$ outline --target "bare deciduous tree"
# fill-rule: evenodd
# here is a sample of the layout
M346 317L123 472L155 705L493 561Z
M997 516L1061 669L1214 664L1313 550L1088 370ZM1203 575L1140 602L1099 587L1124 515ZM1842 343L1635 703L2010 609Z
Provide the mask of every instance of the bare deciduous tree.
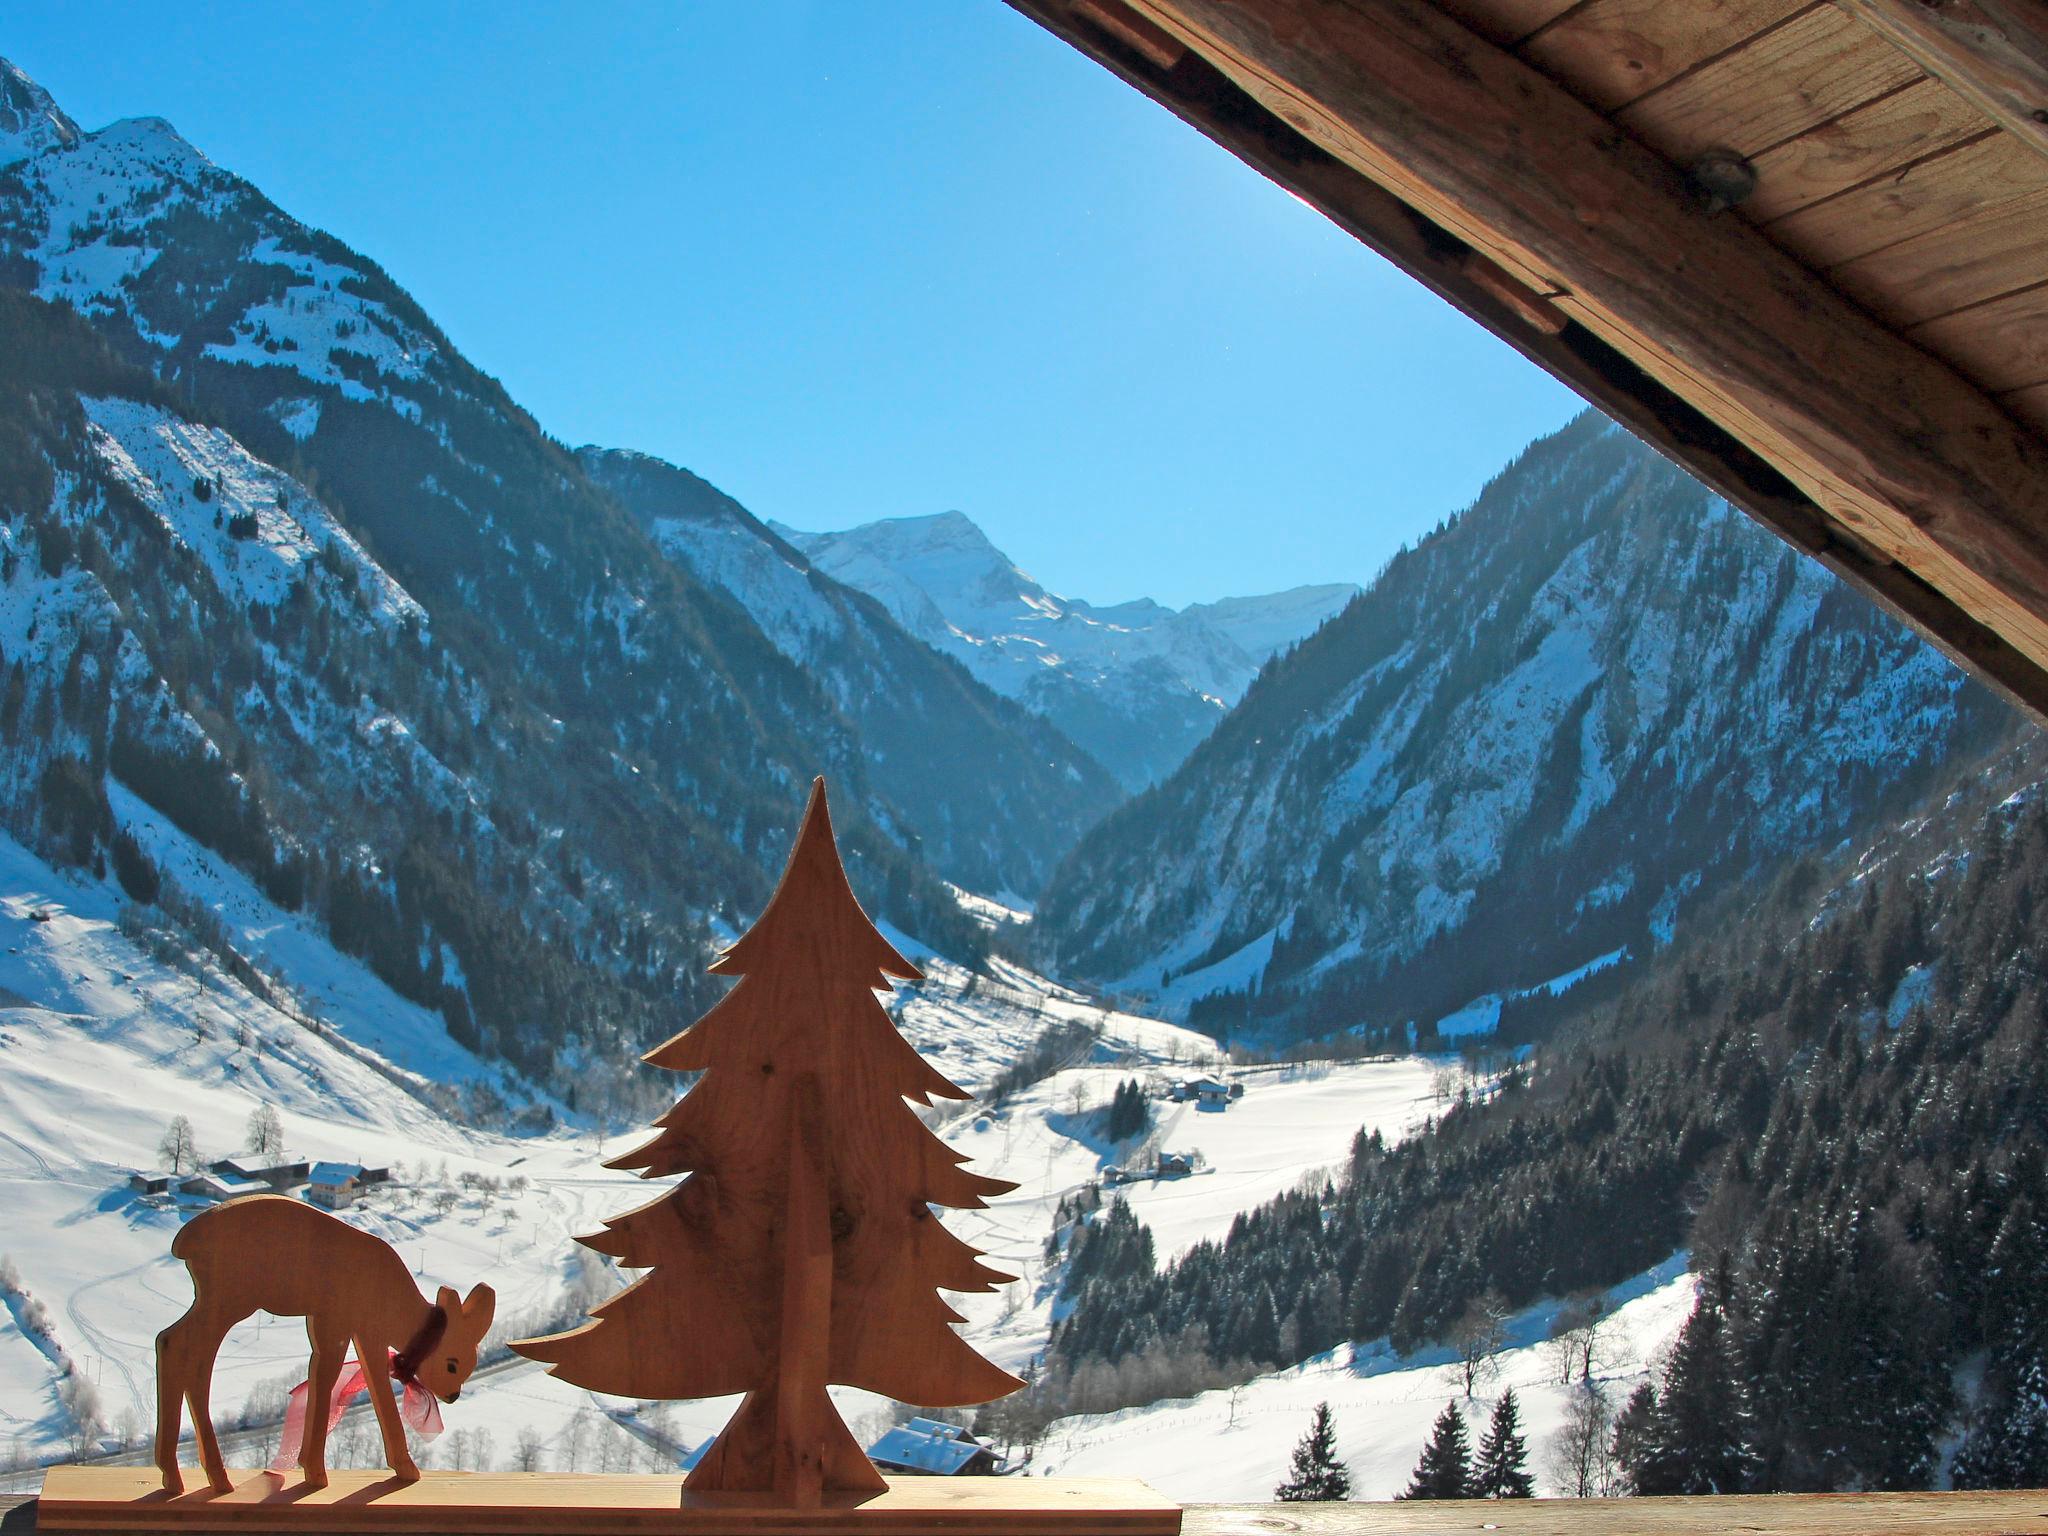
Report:
M259 1158L274 1158L282 1155L284 1148L284 1127L281 1117L275 1107L263 1102L251 1113L247 1128L248 1149Z
M1564 1418L1547 1445L1546 1469L1562 1496L1582 1498L1609 1496L1617 1491L1611 1436L1612 1413L1608 1397L1601 1384L1588 1380L1568 1391Z
M540 1435L534 1428L528 1426L521 1429L516 1441L512 1458L513 1469L522 1472L533 1472L542 1470L544 1444Z
M180 1174L197 1165L198 1157L193 1127L187 1116L177 1115L169 1123L158 1148L159 1156L173 1174Z
M1471 1399L1480 1380L1491 1376L1497 1369L1496 1358L1505 1342L1507 1310L1499 1295L1489 1292L1469 1303L1452 1328L1447 1341L1457 1355L1452 1372L1462 1384L1465 1397Z

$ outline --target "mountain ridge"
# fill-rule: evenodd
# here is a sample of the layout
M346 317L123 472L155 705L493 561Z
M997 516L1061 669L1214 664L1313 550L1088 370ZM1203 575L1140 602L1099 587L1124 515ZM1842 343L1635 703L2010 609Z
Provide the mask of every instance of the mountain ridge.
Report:
M1178 1012L1221 1029L1423 1028L1475 1000L1542 983L1616 951L1653 948L1704 892L1771 859L1843 835L1886 798L2015 728L2014 712L1925 642L1591 411L1508 465L1470 508L1394 560L1363 597L1261 675L1239 706L1173 777L1115 811L1068 856L1041 903L1037 932L1052 962L1109 990L1168 997Z
M1209 732L1274 652L1301 639L1357 593L1346 583L1299 586L1277 594L1223 599L1178 610L1145 598L1104 607L1052 593L1009 559L966 514L956 511L887 519L840 531L806 532L778 522L770 527L818 569L879 599L907 631L958 660L992 690L1041 714L1112 770L1127 789L1141 788L1169 771Z

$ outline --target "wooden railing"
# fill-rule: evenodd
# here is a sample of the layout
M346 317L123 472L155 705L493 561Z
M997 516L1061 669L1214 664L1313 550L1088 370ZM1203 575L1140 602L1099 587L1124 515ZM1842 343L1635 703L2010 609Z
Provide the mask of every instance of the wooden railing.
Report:
M1183 1536L1466 1536L1726 1536L2048 1536L2048 1491L1983 1493L1771 1495L1714 1498L1215 1505L1188 1505L1184 1516ZM26 1536L36 1530L36 1498L0 1494L0 1536Z

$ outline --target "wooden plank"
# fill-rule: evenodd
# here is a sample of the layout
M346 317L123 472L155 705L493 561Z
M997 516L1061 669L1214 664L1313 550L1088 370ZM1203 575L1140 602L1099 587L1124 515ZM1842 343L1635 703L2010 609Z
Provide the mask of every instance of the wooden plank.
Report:
M1988 390L1997 394L2048 381L2048 280L2038 285L1925 323L1907 332L1910 338L1946 358Z
M2002 204L2048 183L2042 158L2007 134L1995 130L1987 136L1921 160L1876 181L1775 221L1769 228L1772 238L1812 266L1827 268L1966 219L1987 206Z
M2048 384L2039 384L2000 395L2000 402L2017 417L2048 434Z
M1754 157L1758 190L1740 207L1743 216L1757 222L1769 221L1898 170L1919 159L1993 130L1991 121L1937 81L1924 78L1833 119Z
M2048 188L1978 210L1974 215L1840 265L1830 274L1837 285L1893 324L1905 328L2035 284L2048 275Z
M924 1536L937 1531L988 1533L992 1536L1175 1536L1181 1525L1181 1509L1136 1480L1002 1477L904 1478L878 1494L827 1493L821 1506L803 1511L779 1506L771 1493L686 1494L681 1476L431 1472L410 1483L376 1471L334 1471L325 1489L307 1490L295 1480L261 1472L237 1472L232 1492L164 1495L148 1469L69 1465L49 1471L36 1515L40 1530L193 1532L276 1531L445 1533L449 1536L503 1536L538 1531L568 1536L630 1536L654 1532L702 1536Z
M1671 4L1669 0L1587 0L1529 38L1517 51L1520 56L1564 84L1574 95L1603 110L1613 111L1808 7L1812 0L1690 0L1685 4Z
M1570 1500L1351 1502L1185 1506L1180 1524L1185 1536L1462 1536L1486 1530L1504 1536L1720 1536L1737 1529L1749 1536L2044 1536L2048 1531L2048 1495L2036 1491L1903 1494L1784 1495ZM27 1536L36 1529L37 1503L33 1496L0 1494L0 1534ZM583 1482L627 1482L624 1478L587 1477ZM671 1526L648 1525L649 1530L682 1530L680 1521Z
M1838 0L1849 11L1934 77L1941 80L2034 149L2048 155L2048 9L2038 0L1943 0L1937 5L1925 0Z
M1741 221L1703 214L1670 167L1518 59L1478 38L1423 0L1379 0L1367 12L1305 0L1144 0L1139 7L1298 132L1495 257L1548 276L1604 323L1603 335L1641 339L1646 372L1769 458L1822 507L1852 509L1915 574L2000 631L2035 667L2048 667L2048 446L1952 371L1874 323Z
M1511 46L1521 41L1555 18L1573 9L1581 0L1439 0L1444 9L1480 35L1501 46Z
M2037 1536L2048 1527L2048 1497L2038 1492L1981 1494L1799 1495L1465 1502L1328 1503L1251 1506L1189 1506L1184 1529L1192 1536L1267 1536L1297 1532L1307 1536L1451 1536L1491 1532L1501 1536L1724 1536L1733 1530L1751 1536Z
M1726 148L1753 157L1922 77L1919 68L1832 6L1810 10L1638 100L1619 113L1617 119L1663 155L1683 164L1709 149Z

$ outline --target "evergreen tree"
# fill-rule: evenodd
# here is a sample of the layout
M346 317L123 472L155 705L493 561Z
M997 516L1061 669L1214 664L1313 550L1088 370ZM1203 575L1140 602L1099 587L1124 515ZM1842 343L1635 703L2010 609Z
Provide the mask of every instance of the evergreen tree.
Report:
M1447 1404L1434 1423L1430 1438L1424 1447L1408 1488L1400 1497L1404 1499L1457 1499L1471 1496L1471 1472L1469 1444L1463 1417L1454 1399Z
M1512 1389L1505 1389L1497 1401L1487 1430L1480 1442L1472 1474L1472 1495L1484 1498L1528 1498L1534 1495L1534 1481L1527 1469L1527 1439L1520 1431L1518 1406Z
M1647 1380L1636 1387L1616 1418L1609 1447L1609 1458L1616 1472L1618 1490L1629 1495L1642 1492L1642 1472L1650 1453L1658 1407L1654 1385Z
M1953 1480L1956 1488L2039 1488L2048 1485L2048 1365L2037 1352L2015 1369L2009 1362L1999 1362L1993 1373L2007 1379L1959 1449L1954 1463Z
M1309 1428L1293 1451L1288 1477L1275 1490L1275 1498L1282 1501L1341 1501L1349 1498L1351 1485L1348 1468L1336 1457L1331 1413L1327 1401L1317 1405Z
M1755 1464L1748 1437L1750 1413L1728 1336L1727 1304L1732 1283L1726 1257L1702 1286L1694 1310L1678 1336L1657 1397L1648 1446L1635 1480L1639 1494L1693 1494L1738 1493L1750 1485Z

